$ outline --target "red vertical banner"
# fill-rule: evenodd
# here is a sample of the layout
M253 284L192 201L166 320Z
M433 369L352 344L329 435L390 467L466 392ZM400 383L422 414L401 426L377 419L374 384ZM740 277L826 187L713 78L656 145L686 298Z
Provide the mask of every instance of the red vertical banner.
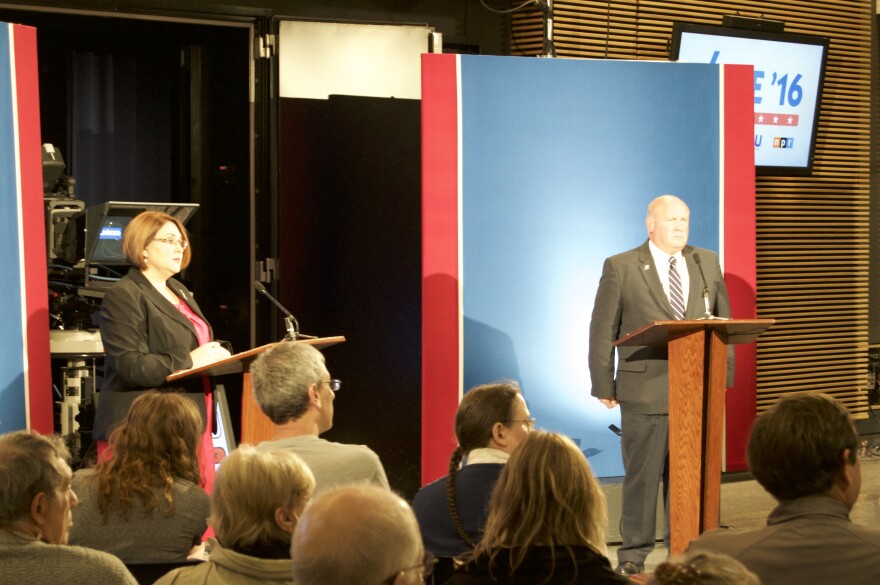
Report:
M0 406L0 433L27 427L46 433L54 432L49 346L47 262L43 201L36 28L3 23L0 50L0 75L3 79L0 89L0 149L2 156L0 219L3 243L0 261L4 276L0 289L0 297L5 309L7 320L0 358L5 379Z
M756 318L756 234L755 209L754 126L741 121L752 119L754 107L753 67L741 65L723 65L723 143L724 147L723 170L723 257L725 277L731 302L733 318ZM731 471L747 469L745 452L749 433L756 411L756 344L736 345L736 359L734 387L728 391L726 398L726 470Z
M15 50L15 67L22 219L26 319L27 323L27 367L26 374L28 393L29 427L44 433L53 432L52 395L49 343L48 290L46 263L47 258L43 196L36 28L13 24L13 35Z
M423 245L422 278L422 414L421 477L423 485L446 473L450 456L456 445L453 429L453 422L460 396L461 364L461 308L460 304L459 195L460 176L458 83L458 58L453 55L431 55L422 55L422 187Z

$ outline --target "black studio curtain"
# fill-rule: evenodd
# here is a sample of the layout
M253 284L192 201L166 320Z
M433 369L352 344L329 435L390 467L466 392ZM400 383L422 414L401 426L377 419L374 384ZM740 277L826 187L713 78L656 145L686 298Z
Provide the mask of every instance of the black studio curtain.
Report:
M69 87L69 153L65 153L70 173L76 178L76 195L88 205L110 200L133 201L172 201L174 183L171 147L177 141L172 135L178 113L175 67L168 68L168 59L158 54L121 53L117 50L105 53L71 49Z

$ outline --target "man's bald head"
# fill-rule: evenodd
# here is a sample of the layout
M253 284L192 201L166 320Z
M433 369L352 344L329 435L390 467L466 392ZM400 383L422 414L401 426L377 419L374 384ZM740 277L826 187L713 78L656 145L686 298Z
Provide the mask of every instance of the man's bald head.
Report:
M291 546L294 580L299 585L373 585L388 580L398 585L421 582L418 570L414 569L422 561L423 551L418 525L411 508L403 499L386 489L369 485L346 486L327 492L317 499L307 508L296 527Z
M678 253L686 246L689 233L689 208L680 198L667 194L656 198L649 204L646 219L646 226L649 238L653 244L665 253L671 255Z

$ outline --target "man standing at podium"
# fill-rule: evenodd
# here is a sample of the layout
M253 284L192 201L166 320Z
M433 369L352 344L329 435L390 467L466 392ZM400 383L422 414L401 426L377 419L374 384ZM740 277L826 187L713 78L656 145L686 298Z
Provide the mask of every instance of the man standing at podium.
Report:
M666 347L631 346L618 347L616 376L613 343L621 337L657 320L696 319L710 312L719 317L730 317L729 299L717 255L709 250L687 246L689 230L689 207L675 195L663 195L649 203L646 221L648 240L639 247L606 259L595 300L590 327L589 358L592 392L608 409L621 406L622 454L625 473L620 528L622 539L616 571L627 576L643 572L645 559L654 548L658 491L662 475L665 501L668 492L668 368ZM665 502L668 537L668 501Z

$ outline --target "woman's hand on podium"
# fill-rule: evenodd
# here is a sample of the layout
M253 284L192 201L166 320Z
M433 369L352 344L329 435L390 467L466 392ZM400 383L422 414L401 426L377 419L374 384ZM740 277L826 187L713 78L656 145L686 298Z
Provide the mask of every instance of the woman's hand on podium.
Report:
M193 364L191 369L194 369L220 361L230 356L230 352L226 349L218 342L213 341L202 345L190 352L191 357Z

